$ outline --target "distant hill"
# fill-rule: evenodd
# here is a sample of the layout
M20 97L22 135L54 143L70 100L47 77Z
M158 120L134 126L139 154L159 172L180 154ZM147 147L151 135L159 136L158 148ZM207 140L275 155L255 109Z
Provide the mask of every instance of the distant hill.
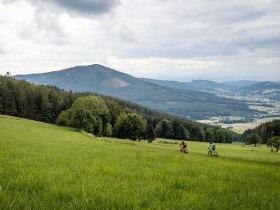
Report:
M65 90L71 90L77 92L84 92L88 91L116 97L138 103L164 112L183 117L189 117L193 119L204 119L208 117L220 115L244 115L251 114L252 112L245 103L235 100L217 97L212 94L204 92L181 89L173 89L176 87L168 87L139 79L132 76L100 65L94 64L94 65L74 67L58 71L38 74L20 75L14 77L18 79L22 79L35 84L54 85ZM200 81L195 83L205 83ZM206 83L205 88L208 86Z
M226 84L231 86L234 87L245 87L250 86L256 83L258 83L258 81L248 80L238 80L236 81L230 81L222 82L222 84Z
M230 96L235 95L245 95L251 97L262 97L280 101L280 82L269 82L271 81L262 82L247 80L230 81L218 83L213 81L205 80L194 80L190 82L166 81L162 80L158 80L143 78L143 80L167 87L182 90L188 90L201 91L211 93L218 95L226 95Z
M280 101L280 82L274 82L266 81L264 82L259 82L251 85L251 86L239 88L237 91L244 95L259 95L263 96L267 98L273 99L279 101Z
M249 92L261 92L271 90L280 90L280 82L276 82L264 81L265 82L261 82L255 83L249 86L244 88L245 87L238 89L241 90Z
M215 91L219 89L228 89L232 88L232 86L228 84L213 82L215 81L205 80L194 80L190 82L185 82L171 81L157 80L145 78L142 79L145 81L146 81L154 83L159 85L168 87L176 89L186 90L203 91L207 92L211 92Z

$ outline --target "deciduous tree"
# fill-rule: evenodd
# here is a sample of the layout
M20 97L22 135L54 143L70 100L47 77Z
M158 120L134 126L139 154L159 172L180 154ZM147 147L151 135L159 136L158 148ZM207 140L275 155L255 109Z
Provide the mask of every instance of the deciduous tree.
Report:
M253 134L247 137L246 141L251 144L254 144L256 146L257 143L261 143L261 139L259 135L255 133L253 133Z

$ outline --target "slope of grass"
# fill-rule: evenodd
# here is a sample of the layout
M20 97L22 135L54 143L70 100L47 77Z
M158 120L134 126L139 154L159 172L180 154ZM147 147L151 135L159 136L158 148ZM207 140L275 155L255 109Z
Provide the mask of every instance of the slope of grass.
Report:
M141 209L279 209L280 185L280 155L270 153L266 147L255 148L238 145L218 145L219 159L206 157L208 143L189 142L190 155L183 155L178 152L179 146L172 141L160 140L154 143L138 142L106 138L97 139L75 130L22 119L0 116L0 209Z

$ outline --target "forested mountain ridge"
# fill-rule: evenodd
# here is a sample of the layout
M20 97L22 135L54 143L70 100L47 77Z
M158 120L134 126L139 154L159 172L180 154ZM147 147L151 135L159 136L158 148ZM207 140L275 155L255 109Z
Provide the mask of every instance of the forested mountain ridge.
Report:
M225 98L218 97L212 94L204 92L188 90L181 90L163 86L139 79L106 67L95 64L88 66L79 66L59 71L39 74L21 75L14 76L16 78L25 80L35 84L52 85L56 86L65 90L71 90L77 92L84 92L88 91L115 97L135 102L157 110L186 118L187 117L194 119L204 119L208 117L220 115L222 116L237 115L245 115L252 112L244 102Z
M238 135L231 131L222 128L211 126L180 118L172 116L152 110L137 104L111 97L93 94L88 92L86 93L76 93L64 91L52 86L40 86L29 83L23 80L17 80L8 76L0 76L0 114L2 114L26 118L49 123L53 123L57 122L59 116L64 112L68 110L83 111L78 114L90 114L87 110L83 113L84 110L80 109L82 107L73 107L74 102L78 104L77 100L87 100L85 99L79 99L88 96L94 96L93 99L99 101L98 103L102 105L102 110L106 105L106 117L105 121L107 126L114 128L119 118L122 114L132 118L137 114L145 119L147 123L156 129L162 137L168 137L176 139L188 139L200 141L230 142L238 139ZM101 120L100 116L93 116L98 124L100 131L106 127ZM183 136L177 134L182 133L185 138L180 138ZM75 121L79 120L76 115ZM98 135L102 135L101 131ZM114 132L110 132L114 136Z

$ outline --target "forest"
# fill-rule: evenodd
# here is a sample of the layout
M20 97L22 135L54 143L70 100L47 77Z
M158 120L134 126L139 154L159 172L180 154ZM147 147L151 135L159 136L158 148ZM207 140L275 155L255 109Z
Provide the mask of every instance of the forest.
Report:
M84 130L98 136L110 136L135 140L148 139L152 140L157 137L162 138L179 139L199 141L229 143L239 140L240 136L235 132L222 128L199 123L191 120L173 116L150 109L132 102L127 101L112 97L87 92L83 93L75 93L71 91L65 91L54 86L42 86L31 84L23 80L17 80L9 75L0 76L0 114L15 116L53 124L58 124L73 127Z
M249 129L245 131L241 137L242 140L245 141L249 138L248 137L253 135L254 134L260 137L260 142L258 143L267 144L269 140L270 139L276 136L280 136L280 120L274 120L269 122L263 123L255 128L256 129Z

